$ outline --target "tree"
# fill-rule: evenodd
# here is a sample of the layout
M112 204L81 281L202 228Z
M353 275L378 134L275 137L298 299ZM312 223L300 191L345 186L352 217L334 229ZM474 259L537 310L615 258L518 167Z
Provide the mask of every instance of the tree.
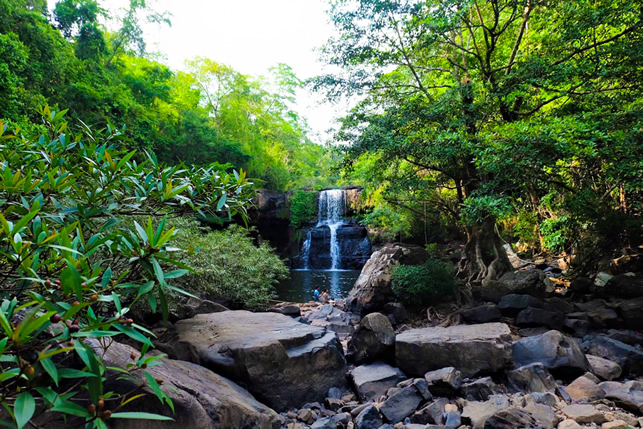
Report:
M430 1L341 0L333 3L329 15L341 35L330 40L321 52L327 62L342 67L344 73L319 77L315 84L331 95L362 93L366 96L345 120L337 139L351 143L345 150L350 163L369 153L377 153L383 165L398 164L412 168L407 184L455 191L457 217L468 238L460 270L471 281L490 281L511 268L497 233L497 219L520 207L540 208L548 195L564 196L556 202L561 207L572 203L578 190L592 195L581 204L596 202L598 193L612 198L605 208L609 213L617 209L614 185L629 187L624 197L629 208L641 193L640 183L631 187L630 176L641 173L641 166L621 149L641 150L638 128L641 122L640 96L642 45L643 24L639 2L580 1L576 2L520 0L468 0ZM584 217L588 211L577 206L573 216ZM591 178L579 172L586 168L592 171ZM601 120L599 128L594 121L608 116L612 122ZM627 115L619 110L627 105Z

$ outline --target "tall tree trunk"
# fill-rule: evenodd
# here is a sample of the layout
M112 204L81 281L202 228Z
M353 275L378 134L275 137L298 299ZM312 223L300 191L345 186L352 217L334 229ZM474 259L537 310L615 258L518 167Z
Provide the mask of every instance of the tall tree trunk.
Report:
M458 274L466 279L467 283L480 283L484 286L490 281L497 279L507 272L513 270L501 240L495 229L495 219L490 216L483 220L482 224L473 227L467 231L468 239L461 259L458 268Z

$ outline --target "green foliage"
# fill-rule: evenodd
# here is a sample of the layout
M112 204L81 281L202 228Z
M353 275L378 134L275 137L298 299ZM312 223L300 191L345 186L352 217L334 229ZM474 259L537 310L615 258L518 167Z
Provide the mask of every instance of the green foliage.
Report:
M543 247L547 250L555 252L561 252L569 249L570 241L575 236L572 232L572 221L566 216L562 216L560 217L547 219L541 223L539 229L542 236Z
M182 162L205 166L216 162L247 171L253 177L262 180L265 187L277 190L331 185L330 172L331 156L325 148L312 142L308 137L309 130L304 120L292 107L295 92L302 84L289 67L282 64L267 78L252 78L211 60L199 58L188 62L189 73L174 71L147 56L143 30L144 23L170 24L167 13L153 11L146 0L130 0L117 16L110 17L96 0L58 0L51 15L46 8L35 8L29 0L0 0L0 119L23 126L30 126L38 107L45 104L68 107L74 116L86 123L125 124L126 145L132 148L153 150L161 161L174 164ZM100 24L109 21L116 31L110 33Z
M390 207L379 207L364 215L360 221L362 225L378 232L373 236L374 242L384 242L399 241L401 236L407 237L411 235L413 218L407 214L409 212L397 211Z
M498 220L504 219L513 212L513 207L506 198L497 197L490 195L486 195L484 196L467 198L462 204L461 214L463 221L466 225L471 225L481 224L486 217L490 216Z
M533 2L521 0L391 2L386 0L340 0L334 3L328 13L338 32L322 49L322 58L342 71L315 79L312 85L325 90L330 97L360 93L360 103L344 118L336 139L341 143L347 173L381 191L382 199L412 213L417 222L423 215L416 202L425 200L445 226L450 224L473 239L477 224L488 215L501 219L523 212L539 212L537 222L568 216L579 227L559 229L567 244L575 246L584 241L600 244L604 253L640 239L643 166L639 154L643 152L643 76L641 72L643 25L638 1ZM545 209L547 196L554 195L552 210ZM604 219L621 219L617 226L608 227ZM550 248L561 249L561 240Z
M233 305L250 309L265 309L273 295L273 288L278 281L287 277L289 272L283 261L273 253L273 249L265 242L261 241L257 247L248 231L233 225L222 231L209 231L199 227L195 220L174 219L169 223L176 228L175 244L191 251L181 259L186 264L193 268L198 274L188 274L177 281L187 291L230 301Z
M290 208L290 217L292 228L299 229L304 224L314 218L316 214L316 199L317 193L312 191L298 190L293 193L289 200Z
M434 302L438 298L451 295L455 292L457 285L457 281L454 276L454 270L452 265L437 258L430 257L423 265L399 265L394 267L392 271L392 288L395 295L403 302L415 305L428 304Z
M140 389L124 394L107 391L104 382L113 377L133 378L132 374L159 363L162 355L149 354L151 332L127 317L131 306L141 301L168 318L168 298L177 294L190 294L178 287L177 279L193 270L180 261L181 249L174 246L176 230L166 224L166 216L183 216L196 212L213 216L245 215L253 190L244 173L226 174L213 169L179 165L170 167L158 162L153 154L124 150L122 133L115 128L93 129L84 125L82 133L71 133L64 119L65 111L55 112L46 107L39 113L47 131L42 135L12 134L0 120L0 202L0 332L0 353L2 390L0 401L5 411L3 422L14 421L20 429L35 416L47 412L61 413L75 422L69 424L97 428L106 428L105 419L114 418L169 419L145 413L119 413L122 404L138 397ZM125 368L108 371L100 357L101 349L109 346L111 339L121 336L141 344L141 355ZM133 382L141 388L150 386L161 403L174 408L169 398L148 374L148 383ZM125 216L136 220L130 225L119 223L118 219ZM87 406L105 401L105 408Z

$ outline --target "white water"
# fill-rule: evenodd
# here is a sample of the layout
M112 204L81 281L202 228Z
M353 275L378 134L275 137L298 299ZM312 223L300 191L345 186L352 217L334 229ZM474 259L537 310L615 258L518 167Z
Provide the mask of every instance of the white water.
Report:
M337 236L337 229L344 224L342 216L346 211L346 202L344 190L339 189L320 191L318 206L318 221L316 227L324 226L328 226L330 231L330 242L331 270L338 270L341 263L341 248ZM304 269L309 269L309 259L311 240L311 233L310 230L302 247L302 257L304 260Z

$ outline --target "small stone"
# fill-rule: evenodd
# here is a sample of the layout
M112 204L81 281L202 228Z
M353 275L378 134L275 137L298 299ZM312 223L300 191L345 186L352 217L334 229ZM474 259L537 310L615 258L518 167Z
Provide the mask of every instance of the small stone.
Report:
M412 384L423 398L425 400L431 400L433 397L428 387L428 383L425 379L421 378L417 378L415 379L414 379Z
M303 409L299 411L299 412L296 416L297 419L305 423L309 422L313 416L313 414L312 410L308 409Z
M383 423L379 413L376 407L372 405L369 405L359 413L355 419L355 423L356 429L379 429Z
M573 401L578 402L585 398L590 401L595 401L605 397L605 392L592 380L585 376L581 376L575 380L565 388L566 392L569 394Z
M604 423L601 427L601 429L627 429L630 427L625 421L621 420L615 420L613 421Z
M605 422L605 418L603 414L594 407L595 406L584 404L574 404L565 407L562 411L567 417L574 420L578 423L584 424L587 423L595 423L599 424Z
M462 384L462 376L461 372L452 367L449 367L438 370L425 373L425 378L428 383L428 388L432 395L440 397L448 397L455 396L458 391L459 391Z
M329 389L327 396L330 398L337 399L341 399L342 397L342 393L340 389L336 387L333 387Z
M588 354L587 353L587 357L593 372L595 374L602 379L609 381L617 379L621 376L622 372L621 366L617 363L601 357Z
M380 408L380 412L384 415L389 422L394 423L400 422L406 417L412 414L416 410L422 399L414 387L407 387L389 397Z
M336 411L343 407L344 406L344 402L342 400L333 398L326 398L325 403L326 408L331 410Z
M566 419L559 423L558 428L559 429L582 429L582 426L581 426L575 421L571 419Z

